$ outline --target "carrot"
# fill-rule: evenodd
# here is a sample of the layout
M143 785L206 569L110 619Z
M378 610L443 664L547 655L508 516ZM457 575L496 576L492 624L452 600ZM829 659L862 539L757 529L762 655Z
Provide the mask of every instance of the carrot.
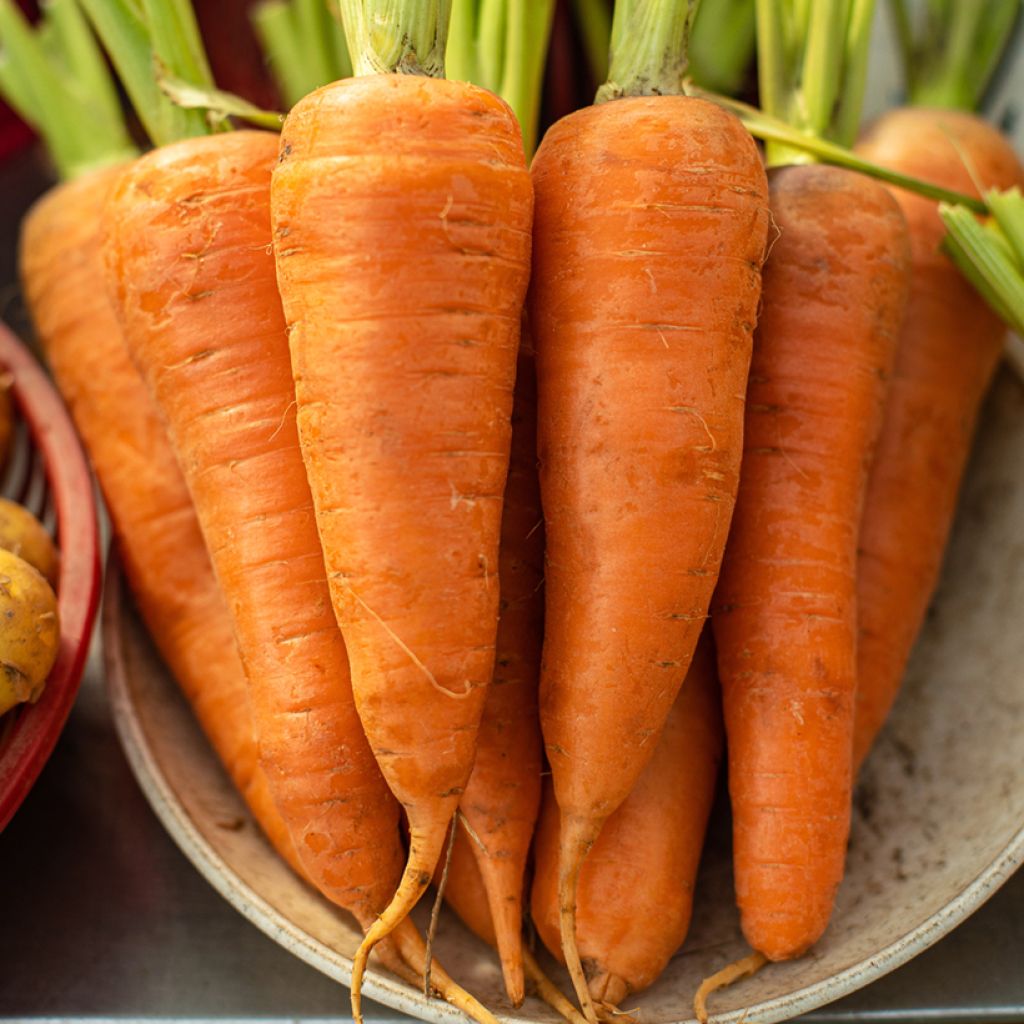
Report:
M574 938L575 892L581 864L605 821L626 798L651 755L687 671L715 586L738 484L744 395L768 223L766 178L755 146L737 120L710 103L678 96L685 13L681 4L660 11L661 24L629 23L627 5L619 5L620 39L646 45L652 67L626 49L613 54L613 79L598 95L626 95L571 114L549 129L533 163L536 211L530 314L537 345L541 490L547 535L546 618L541 681L541 722L561 818L559 879L562 949L584 1012L595 1019Z
M499 568L501 592L495 668L481 720L475 763L459 805L461 823L453 863L467 854L473 855L486 905L475 909L470 898L456 904L457 913L480 934L463 910L486 916L497 938L488 941L499 950L509 1000L517 1007L523 999L522 928L524 875L540 801L542 761L540 730L537 715L537 689L542 631L543 536L536 469L535 426L535 375L532 352L520 351L512 420L512 447L502 522ZM452 896L452 878L445 895Z
M105 496L126 571L148 629L190 701L206 734L264 832L294 868L298 861L257 762L242 673L230 625L178 467L154 407L129 357L107 298L98 247L101 214L110 189L133 151L103 56L74 3L62 0L50 3L37 30L31 30L8 0L0 4L6 70L0 89L39 130L64 181L36 203L22 221L18 270L37 336L90 455ZM48 33L49 47L40 47L41 32Z
M406 917L429 883L474 761L477 728L493 667L498 615L498 551L502 494L508 469L511 402L521 310L528 272L532 197L517 124L505 103L475 86L430 77L443 51L443 21L432 3L404 30L402 5L368 15L383 36L393 32L404 70L421 60L423 74L372 74L322 87L294 107L285 123L272 187L278 279L289 327L300 433L335 611L351 659L353 686L363 727L387 781L408 816L411 840L405 872L390 904L368 933L355 959L352 1014L360 1020L360 984L369 950ZM345 14L356 71L398 66L385 56L373 66L359 32L362 6ZM422 22L431 22L424 39L415 37Z
M750 373L740 493L712 613L725 713L733 819L735 884L744 936L768 960L790 959L804 953L825 931L843 871L850 816L853 707L856 684L856 548L867 470L880 425L885 391L906 296L909 253L905 221L889 192L877 182L841 168L802 164L770 170L771 209L780 233L765 269L761 314ZM861 5L846 37L831 31L840 6L830 0L810 9L804 42L765 33L758 39L762 83L773 106L807 111L806 133L819 136L844 135L856 127L872 5ZM836 74L815 79L808 66L785 68L786 52L796 52L807 65L819 66L823 37L838 47ZM803 82L794 98L773 91L777 78ZM769 143L770 166L794 160L789 149Z
M261 757L277 804L291 831L299 856L317 885L367 927L387 898L400 862L396 809L364 743L352 703L344 647L332 619L320 551L297 440L284 323L274 285L274 264L269 248L269 179L278 144L275 135L241 131L167 145L139 159L121 176L108 203L105 249L110 286L127 345L163 414L231 613L248 680Z
M489 893L480 870L476 839L469 835L465 820L457 816L455 825L456 833L450 858L437 869L434 882L440 886L443 878L445 900L469 929L492 948L498 948L498 939L489 907ZM520 953L525 977L538 996L570 1024L584 1024L585 1019L545 973L529 948L524 946Z
M268 793L266 778L258 765L245 681L227 610L214 577L187 490L156 409L130 359L106 293L99 243L102 210L112 186L124 168L115 166L61 185L36 203L23 222L20 253L22 283L38 337L100 480L127 578L149 632L193 708L205 733L264 832L294 869L300 868L284 825Z
M631 793L606 823L581 869L577 906L577 937L580 954L588 966L590 994L604 1016L610 1016L628 995L652 984L684 941L690 922L695 880L712 803L723 744L722 713L710 632L705 631L653 754ZM542 940L555 956L560 954L558 875L559 812L549 785L546 790L535 846L536 867L531 900L532 916Z
M934 203L903 190L893 192L908 222L912 246L911 288L877 452L872 464L862 524L858 565L858 685L854 742L854 765L859 768L893 704L937 582L981 403L998 362L1006 332L1002 322L939 249L945 230ZM884 114L857 147L859 153L882 164L972 194L989 187L1024 186L1024 170L1010 143L992 125L969 113L907 108Z
M741 486L713 612L727 727L737 895L745 937L771 960L800 956L824 931L842 875L850 816L853 704L856 685L856 548L868 461L880 425L885 380L890 370L906 291L908 263L906 228L897 206L883 186L843 169L810 165L782 168L770 174L772 212L781 232L765 270L763 304L751 369Z

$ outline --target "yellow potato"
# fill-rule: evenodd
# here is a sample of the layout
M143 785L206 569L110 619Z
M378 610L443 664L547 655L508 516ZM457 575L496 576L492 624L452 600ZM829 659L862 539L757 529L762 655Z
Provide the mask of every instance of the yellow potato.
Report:
M59 626L56 597L46 579L29 564L9 551L0 550L0 715L17 704L26 701L34 702L40 695L57 654L59 643Z
M50 536L39 521L24 507L7 499L0 498L0 548L12 552L34 567L53 585L56 581L58 562L58 552Z

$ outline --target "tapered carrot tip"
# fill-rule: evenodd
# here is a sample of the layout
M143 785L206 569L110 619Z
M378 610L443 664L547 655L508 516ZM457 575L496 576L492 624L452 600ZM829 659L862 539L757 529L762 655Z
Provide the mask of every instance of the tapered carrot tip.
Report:
M565 815L562 819L559 848L559 914L560 936L563 955L581 1010L590 1024L597 1024L598 1018L591 996L577 945L576 934L576 912L580 871L584 860L600 830L600 825L587 820Z
M482 1004L455 982L436 961L431 961L430 994L439 996L481 1024L497 1024L496 1019ZM427 949L423 938L410 920L406 917L395 929L391 936L411 970L419 977L425 977L427 965Z
M524 973L531 983L537 995L570 1024L587 1024L586 1019L544 972L530 951L524 947L522 955Z
M405 920L430 883L430 874L421 870L411 857L398 888L390 904L366 932L353 960L351 995L351 1007L355 1024L363 1024L361 1009L361 989L369 957L375 946L394 932L397 927Z
M739 980L752 976L768 962L768 958L761 952L753 952L747 956L730 964L703 981L695 994L693 1007L695 1015L700 1024L707 1024L709 1017L706 1004L708 997L716 991L732 984Z
M623 1019L617 1010L629 993L629 988L624 979L617 975L608 972L604 972L590 979L589 986L591 996L599 1010L599 1014L603 1017L613 1015L618 1019Z

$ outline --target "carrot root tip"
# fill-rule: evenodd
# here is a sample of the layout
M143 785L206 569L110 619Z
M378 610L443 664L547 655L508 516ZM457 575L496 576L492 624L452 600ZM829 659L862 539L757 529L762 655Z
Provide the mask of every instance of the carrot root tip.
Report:
M545 973L529 949L523 948L523 966L525 975L530 981L538 997L546 1003L570 1024L587 1024L586 1019Z
M559 888L559 914L560 936L563 955L581 1009L589 1024L598 1024L598 1016L591 998L588 983L579 952L576 937L576 907L579 877L583 861L592 845L599 827L595 828L590 822L574 819L563 818L560 841Z
M728 965L709 977L703 980L695 995L693 1006L695 1015L700 1024L707 1024L709 1017L706 1004L709 996L718 990L757 973L768 961L766 956L758 951L752 953Z

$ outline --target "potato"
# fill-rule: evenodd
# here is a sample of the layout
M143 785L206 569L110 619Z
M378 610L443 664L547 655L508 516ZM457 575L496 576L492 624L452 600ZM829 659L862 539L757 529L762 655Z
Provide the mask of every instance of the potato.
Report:
M42 525L26 508L12 501L0 497L0 548L12 552L34 567L54 586L56 580L59 557L53 541Z
M59 625L56 596L46 579L28 563L9 551L0 550L0 669L0 715L17 704L26 701L34 702L40 696L57 654L59 643Z

